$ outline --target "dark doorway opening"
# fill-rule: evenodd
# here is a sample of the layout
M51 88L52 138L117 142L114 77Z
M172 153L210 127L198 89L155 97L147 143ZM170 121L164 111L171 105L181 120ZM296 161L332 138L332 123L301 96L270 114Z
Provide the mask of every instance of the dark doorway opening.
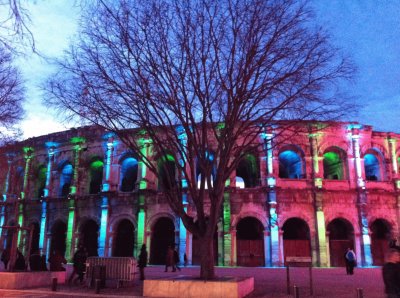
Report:
M265 265L264 246L264 228L262 224L258 219L251 217L245 217L238 222L237 227L237 232L236 236L237 240L237 266L246 266L250 267L263 266Z
M113 251L113 256L118 257L132 257L134 252L134 226L129 219L124 219L119 222L114 240Z
M38 223L32 223L31 226L32 230L33 228L32 236L30 252L30 254L34 253L38 251L39 251L39 245L40 231L40 227Z
M373 265L380 266L384 264L384 256L388 248L391 237L391 229L390 225L386 220L382 219L377 219L372 223L370 228L372 233L371 238L371 249L373 260Z
M81 236L80 243L86 248L88 256L98 256L98 237L99 225L93 220L87 220L84 224L81 229Z
M175 245L175 228L174 224L171 219L165 217L161 217L163 218L158 219L152 228L150 256L150 263L158 265L165 264L167 250L169 245Z
M351 223L346 220L341 218L337 218L330 222L326 230L329 232L329 237L330 263L332 267L345 267L345 261L344 256L348 248L354 248L354 231Z
M311 253L310 232L308 224L302 219L298 218L290 218L285 223L283 226L284 257L286 261L286 257L310 257Z
M63 222L61 221L57 221L53 226L51 230L51 238L50 253L57 251L62 255L65 256L66 246L66 237L67 225Z

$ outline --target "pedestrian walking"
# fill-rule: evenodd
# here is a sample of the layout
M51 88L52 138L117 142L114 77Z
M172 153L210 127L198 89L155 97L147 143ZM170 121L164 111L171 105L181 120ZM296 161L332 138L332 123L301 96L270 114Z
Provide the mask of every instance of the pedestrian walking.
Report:
M353 275L354 273L354 268L356 264L356 256L352 248L348 248L347 251L344 256L346 265L346 271L347 275Z
M140 280L145 280L144 268L147 266L148 258L147 249L146 251L146 246L144 243L141 248L140 255L139 253L138 265L140 273Z
M392 240L389 245L389 249L385 255L385 260L384 264L382 268L382 274L385 287L386 298L400 298L400 247L396 245L396 240Z
M67 262L64 256L57 250L55 250L51 255L48 261L49 261L50 265L50 271L65 271L65 269L62 264L67 264Z
M174 251L173 246L169 246L167 251L166 258L165 272L168 272L168 267L172 267L172 270L173 272L177 270L175 268L174 255Z
M177 268L180 272L181 270L181 268L179 266L180 260L178 251L175 248L174 251L174 261L175 268L173 271L174 273L176 270Z
M86 264L87 254L86 250L83 245L80 244L77 250L74 255L73 260L73 271L68 281L70 284L76 282L78 279L81 285L83 282L84 273L86 268ZM76 274L77 276L76 280L73 279Z
M7 270L7 266L9 262L10 258L10 250L11 249L7 248L3 251L1 258L1 260L4 264L4 269Z

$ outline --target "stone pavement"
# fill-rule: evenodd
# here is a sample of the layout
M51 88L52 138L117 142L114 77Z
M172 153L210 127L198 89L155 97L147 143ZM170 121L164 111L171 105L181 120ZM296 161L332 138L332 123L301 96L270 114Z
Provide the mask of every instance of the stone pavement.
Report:
M313 268L314 293L314 297L321 297L356 298L356 288L363 288L365 298L385 298L380 268L355 268L355 274L351 276L345 274L345 268ZM94 289L90 289L80 286L74 286L60 285L57 293L51 292L49 288L44 288L20 291L14 291L0 290L0 297L141 297L143 290L143 283L136 279L133 284L124 286L123 288L117 289L111 284L106 288L101 290L100 295L94 294ZM286 292L286 269L282 268L216 268L216 274L219 276L254 276L255 280L255 291L247 297L249 298L274 297L291 297ZM300 297L309 297L308 276L308 268L290 268L292 282L300 288ZM181 272L171 272L165 273L163 266L151 266L146 269L146 277L150 278L155 277L178 275L183 275L198 276L199 272L199 267L191 267L183 268Z

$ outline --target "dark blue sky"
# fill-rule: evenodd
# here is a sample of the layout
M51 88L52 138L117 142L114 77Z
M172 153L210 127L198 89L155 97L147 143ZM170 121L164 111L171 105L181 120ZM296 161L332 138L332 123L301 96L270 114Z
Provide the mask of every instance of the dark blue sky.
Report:
M360 106L357 116L350 120L356 120L363 124L372 124L375 130L384 131L391 131L400 133L400 0L312 0L312 4L315 8L318 21L331 32L335 44L352 57L358 70L353 85L348 87L345 91L352 95Z
M400 0L310 0L312 6L316 12L317 21L331 33L334 44L352 57L358 70L354 83L342 90L352 96L360 107L357 116L346 119L374 126L374 130L400 132ZM70 0L42 0L29 2L28 9L31 13L32 23L32 30L35 36L37 47L43 54L50 56L60 55L76 31L79 12L73 5L74 1ZM39 91L37 85L51 73L51 69L45 61L34 55L28 54L20 63L24 77L27 82L27 102L26 107L28 111L26 119L22 125L26 137L36 136L66 129L68 125L60 124L52 111L47 111L41 101L45 100Z

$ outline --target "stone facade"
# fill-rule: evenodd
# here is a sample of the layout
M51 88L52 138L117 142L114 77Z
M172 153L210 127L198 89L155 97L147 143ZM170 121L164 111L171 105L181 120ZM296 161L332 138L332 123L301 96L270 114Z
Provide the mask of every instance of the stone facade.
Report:
M372 127L351 123L327 123L315 133L301 132L290 138L283 132L272 142L262 135L259 140L265 149L259 156L247 155L231 178L225 192L222 216L215 235L215 263L222 266L282 266L286 256L312 257L314 266L342 266L345 248L354 246L359 266L380 265L388 239L399 237L400 195L399 163L400 151L400 134L373 132ZM166 247L173 242L178 246L181 259L194 264L199 261L197 241L184 227L168 206L159 185L157 178L117 139L99 128L83 127L26 140L10 147L1 148L0 177L3 190L0 218L1 226L19 225L32 228L31 247L48 255L51 250L60 250L70 260L79 242L83 242L91 255L112 256L137 256L141 244L146 242L150 255L150 263L162 264ZM3 228L0 246L10 247L11 230ZM27 232L21 232L17 243L26 253L29 236Z

